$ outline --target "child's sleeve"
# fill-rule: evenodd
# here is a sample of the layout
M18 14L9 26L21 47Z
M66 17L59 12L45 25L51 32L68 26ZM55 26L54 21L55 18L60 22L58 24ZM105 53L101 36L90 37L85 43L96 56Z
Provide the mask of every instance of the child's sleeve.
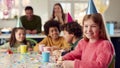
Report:
M6 49L10 48L9 42L6 43L2 45L0 45L0 49Z
M70 44L65 41L66 40L63 40L63 44L61 48L62 49L68 51L72 48L71 47Z
M68 53L65 55L63 57L64 60L73 60L77 59L81 60L82 50L82 48L85 46L81 47L82 46L81 43L82 42L78 43L78 45L76 46L74 50L69 53Z
M114 49L113 49L111 44L107 42L104 42L104 44L103 42L97 50L96 53L96 59L95 59L91 61L78 60L76 59L74 64L74 68L108 68L108 66L111 61L114 54Z
M47 42L47 38L44 38L43 40L35 45L33 49L36 53L37 52L39 51L39 45L42 44L46 44Z

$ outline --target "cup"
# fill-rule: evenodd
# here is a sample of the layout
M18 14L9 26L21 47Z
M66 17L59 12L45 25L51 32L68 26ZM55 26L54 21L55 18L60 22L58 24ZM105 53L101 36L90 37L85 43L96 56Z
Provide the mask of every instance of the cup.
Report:
M27 45L20 45L20 50L21 54L25 54L27 51Z
M50 54L51 53L47 51L43 51L45 52L42 52L42 62L44 63L45 62L49 62Z
M45 45L44 44L40 44L39 47L39 51L41 52L45 51L44 50Z
M44 51L48 51L51 52L52 50L52 48L50 47L44 47Z
M107 22L106 27L107 25L107 30L109 34L110 35L114 35L114 23L112 22Z

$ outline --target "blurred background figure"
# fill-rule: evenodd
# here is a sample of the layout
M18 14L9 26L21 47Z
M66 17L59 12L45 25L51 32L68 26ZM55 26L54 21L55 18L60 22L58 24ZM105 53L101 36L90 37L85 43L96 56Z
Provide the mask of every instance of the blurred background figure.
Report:
M76 22L69 22L65 24L64 24L61 29L63 30L64 37L67 42L71 44L71 50L75 50L74 49L78 43L78 42L82 37L82 27Z
M59 21L62 26L64 24L67 23L67 14L65 14L63 9L60 3L56 3L55 5L54 3L52 15L51 19Z
M26 15L20 17L20 19L24 28L26 29L26 33L29 34L36 34L41 32L42 23L41 22L41 18L38 16L33 14L33 12L34 12L32 7L30 6L26 6L25 9L25 13Z
M61 32L60 27L60 23L58 21L52 20L50 20L46 22L44 26L44 30L45 34L47 37L46 37L34 47L34 51L40 52L39 51L39 46L43 44L46 46L44 47L48 47L55 48L55 50L63 50L68 51L70 48L70 46L65 40L61 35L60 37L60 30ZM53 50L54 50L54 49L53 48Z
M0 52L7 52L7 51L12 49L10 48L15 48L19 50L20 50L20 45L27 45L28 49L28 50L32 50L32 47L31 47L29 42L27 42L26 37L26 32L24 28L22 27L17 27L13 28L9 42L6 43L0 46Z

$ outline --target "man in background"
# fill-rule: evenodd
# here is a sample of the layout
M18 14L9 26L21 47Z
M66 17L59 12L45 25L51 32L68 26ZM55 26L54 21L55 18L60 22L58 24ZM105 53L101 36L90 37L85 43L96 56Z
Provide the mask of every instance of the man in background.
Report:
M26 29L26 33L29 34L34 34L41 33L41 27L42 25L40 16L34 15L33 12L33 8L30 6L26 6L25 9L25 15L20 17L20 19L24 28Z

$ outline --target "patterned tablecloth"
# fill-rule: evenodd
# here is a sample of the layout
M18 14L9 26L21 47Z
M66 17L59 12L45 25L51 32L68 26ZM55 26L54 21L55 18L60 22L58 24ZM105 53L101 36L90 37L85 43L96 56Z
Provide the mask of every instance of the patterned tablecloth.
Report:
M58 66L56 66L56 63L52 62L51 58L49 63L44 63L46 64L41 63L41 59L42 59L40 54L21 54L15 53L17 54L12 54L0 53L0 68L61 68Z

